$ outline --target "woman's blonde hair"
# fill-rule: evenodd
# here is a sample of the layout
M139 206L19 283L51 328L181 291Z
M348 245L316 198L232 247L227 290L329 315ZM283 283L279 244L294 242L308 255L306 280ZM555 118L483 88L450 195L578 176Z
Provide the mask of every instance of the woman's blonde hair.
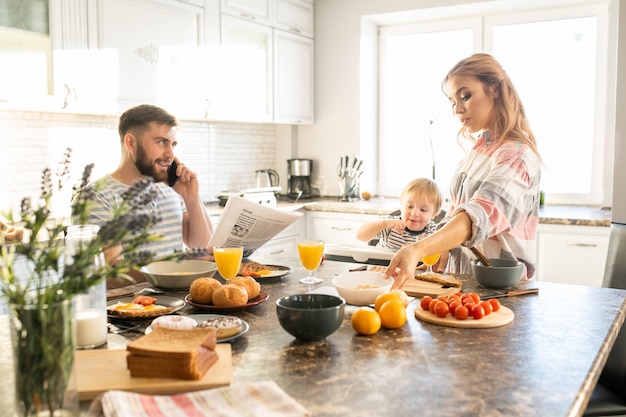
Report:
M486 94L493 96L495 92L494 102L495 112L494 119L495 132L493 132L494 139L501 139L521 142L529 146L535 154L539 155L534 134L532 132L525 114L524 106L509 77L495 58L489 54L477 53L458 62L448 73L443 81L443 87L450 78L460 76L469 76L473 77L483 84ZM471 134L464 126L458 134L473 140Z
M442 196L438 186L434 181L427 178L417 178L408 183L403 190L400 197L402 201L408 193L415 193L428 199L435 209L435 214L440 212L442 204Z

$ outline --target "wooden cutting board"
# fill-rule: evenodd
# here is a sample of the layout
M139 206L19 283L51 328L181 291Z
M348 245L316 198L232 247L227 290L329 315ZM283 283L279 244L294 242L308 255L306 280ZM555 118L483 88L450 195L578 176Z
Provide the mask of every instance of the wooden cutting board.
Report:
M462 291L462 287L447 287L442 284L433 283L416 279L408 279L406 283L401 287L409 296L420 297L427 295L434 297L434 298L440 295L447 295Z
M427 295L435 297L442 295L447 295L462 291L462 284L458 287L448 287L443 284L434 283L416 279L408 279L400 289L404 290L409 296L420 297ZM384 272L387 267L375 266L371 266L366 270L378 272Z
M91 350L76 350L77 385L80 401L93 399L98 395L109 390L120 390L157 395L167 395L195 391L229 385L232 383L232 358L231 345L227 343L217 345L216 349L219 359L207 372L202 380L188 380L153 378L131 378L126 366L127 350L107 350L103 349Z
M429 323L450 327L471 328L490 328L503 326L512 322L514 318L514 314L512 310L502 305L499 310L478 320L476 320L470 317L465 320L459 320L450 315L444 318L439 317L429 311L423 309L418 305L415 309L414 313L416 318Z

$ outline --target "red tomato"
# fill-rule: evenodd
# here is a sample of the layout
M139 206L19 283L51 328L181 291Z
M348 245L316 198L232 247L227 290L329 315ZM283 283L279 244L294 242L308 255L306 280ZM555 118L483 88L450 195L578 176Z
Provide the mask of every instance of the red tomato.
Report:
M453 295L448 296L447 301L449 305L454 301L457 301L462 304L462 302L461 298L457 295L453 294Z
M450 313L454 314L455 310L459 307L463 305L462 304L459 300L454 300L449 303L449 307Z
M485 312L483 306L479 304L475 304L471 309L470 312L473 318L477 320L481 319L485 316Z
M429 304L429 308L428 308L431 313L434 313L434 308L437 302L441 300L434 299L432 300L431 300Z
M424 310L429 310L429 304L431 300L432 302L432 297L428 296L425 296L421 299L420 304L421 308Z
M490 299L489 302L491 305L494 312L498 311L499 310L501 305L498 299Z
M474 300L475 303L477 304L481 301L480 298L479 294L478 294L474 292L469 294Z
M466 320L469 316L469 312L467 308L467 307L460 305L454 310L454 317L459 320Z
M481 301L479 304L483 307L485 315L486 316L492 313L493 312L493 308L491 304L488 300L483 300L485 301Z
M434 312L438 317L442 318L446 317L449 313L450 311L448 305L445 301L437 300L434 307Z

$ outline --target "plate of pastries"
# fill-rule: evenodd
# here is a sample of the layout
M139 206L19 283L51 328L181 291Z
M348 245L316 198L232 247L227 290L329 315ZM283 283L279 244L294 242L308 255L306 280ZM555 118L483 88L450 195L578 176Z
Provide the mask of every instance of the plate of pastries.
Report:
M189 293L185 298L185 302L195 307L206 310L216 312L235 311L240 310L260 304L269 299L269 294L262 291L260 285L253 277L247 276L238 276L229 280L224 284L214 278L205 277L194 280L190 286Z

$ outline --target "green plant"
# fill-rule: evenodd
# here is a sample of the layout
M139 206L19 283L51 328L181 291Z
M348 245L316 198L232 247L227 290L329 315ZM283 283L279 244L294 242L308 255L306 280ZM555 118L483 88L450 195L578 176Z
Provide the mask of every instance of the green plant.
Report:
M24 239L10 245L5 242L6 231L0 230L0 293L8 302L13 318L14 327L20 331L14 331L14 345L17 365L16 388L19 397L18 406L24 416L37 415L38 410L47 410L50 416L63 407L64 396L73 364L73 343L71 330L71 302L74 296L85 292L92 286L110 278L128 277L128 273L156 260L154 253L143 249L144 245L160 240L160 236L150 232L151 226L160 221L156 215L137 209L146 205L156 197L148 178L133 185L123 197L123 201L115 210L110 221L103 225L92 240L81 245L70 255L66 253L64 240L65 224L51 217L50 207L55 192L61 190L69 175L71 152L68 148L54 179L50 169L43 170L40 200L34 205L29 197L22 200L18 215L9 212L6 219L24 229ZM81 182L73 188L72 216L81 224L87 223L93 194L98 190L99 183L89 184L93 165L84 168ZM113 263L93 263L104 251L122 244L120 261ZM175 252L158 260L180 259L199 256L205 251ZM70 314L62 314L68 304Z
M137 269L157 259L153 253L142 249L146 244L160 240L160 236L149 231L159 220L155 214L138 210L156 197L150 186L152 181L146 178L133 185L123 197L123 202L114 211L111 220L102 226L94 239L80 246L70 259L65 259L64 240L65 225L51 218L50 205L55 192L62 189L69 174L71 149L67 149L53 182L52 171L47 168L43 171L39 203L34 205L30 198L23 198L18 217L11 213L6 215L9 220L23 227L26 233L24 241L9 245L4 243L4 233L0 230L0 276L1 292L9 303L19 305L30 304L43 305L68 299L85 292L92 286L108 278L130 278L127 273ZM81 183L74 186L73 193L72 217L79 220L78 224L86 224L91 207L92 196L98 190L99 182L89 184L93 165L87 165L83 172ZM118 263L105 263L95 269L93 264L94 258L108 249L123 243ZM177 252L158 260L180 259L200 256L204 251L195 250L187 252Z

